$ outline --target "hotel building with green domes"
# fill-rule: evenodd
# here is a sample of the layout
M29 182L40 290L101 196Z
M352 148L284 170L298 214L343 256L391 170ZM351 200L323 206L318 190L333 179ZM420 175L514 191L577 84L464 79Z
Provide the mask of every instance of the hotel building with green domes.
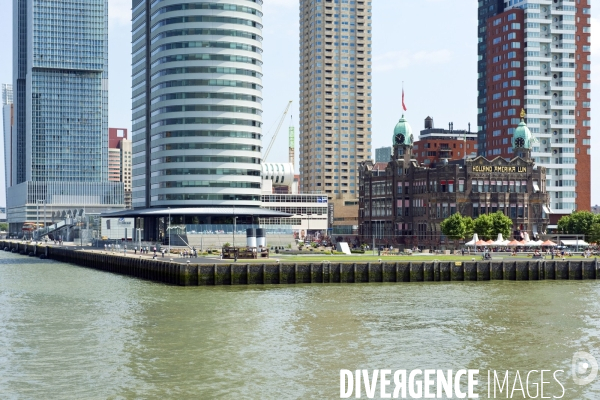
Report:
M515 130L512 142L515 156L510 160L500 157L489 159L481 156L442 162L431 168L417 162L413 154L414 139L411 126L403 115L394 129L392 139L393 151L392 159L386 163L376 163L369 159L359 164L359 235L363 242L403 249L417 247L434 250L443 249L450 241L442 235L440 225L443 220L455 213L476 218L482 214L489 214L501 211L513 221L513 235L518 238L526 232L531 238L545 232L549 224L550 200L546 188L546 168L535 165L531 157L531 148L535 143L535 139L525 123L522 112L521 121Z

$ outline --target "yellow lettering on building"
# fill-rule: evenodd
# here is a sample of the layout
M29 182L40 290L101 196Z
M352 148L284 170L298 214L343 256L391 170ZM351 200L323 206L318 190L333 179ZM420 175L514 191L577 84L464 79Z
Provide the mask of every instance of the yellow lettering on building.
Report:
M527 167L521 166L518 167L514 166L493 166L477 165L473 165L472 168L472 172L487 173L527 173Z

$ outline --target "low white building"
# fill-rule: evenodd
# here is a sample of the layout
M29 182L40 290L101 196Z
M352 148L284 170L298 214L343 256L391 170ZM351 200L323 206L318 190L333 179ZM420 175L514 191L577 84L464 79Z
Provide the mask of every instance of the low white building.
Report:
M287 225L292 227L296 240L317 240L328 235L328 199L326 194L298 194L298 181L295 177L293 164L281 163L263 163L262 197L262 208L293 214L288 218L277 218L261 219L260 225Z
M134 222L134 218L101 218L101 223L100 232L101 238L112 239L110 240L132 239L134 235L134 231L135 227Z

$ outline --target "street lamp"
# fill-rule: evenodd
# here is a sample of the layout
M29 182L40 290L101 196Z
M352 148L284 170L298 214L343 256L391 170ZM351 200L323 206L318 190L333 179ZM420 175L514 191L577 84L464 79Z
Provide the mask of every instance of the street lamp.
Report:
M37 207L36 214L36 239L40 240L39 239L40 234L39 217L39 205L41 201L44 206L44 215L45 213L45 201L41 199L37 199L36 202L36 209ZM45 214L44 216L44 221L45 219ZM45 227L45 222L44 225Z
M170 207L168 207L168 229L167 227L168 233L168 252L170 255L171 247L171 241L170 224L171 220L170 213Z
M312 241L309 238L310 226L310 222L312 214L311 212L308 212L307 217L307 226L306 239L310 242Z
M236 226L237 216L234 216L233 219L233 246L235 249L235 240Z

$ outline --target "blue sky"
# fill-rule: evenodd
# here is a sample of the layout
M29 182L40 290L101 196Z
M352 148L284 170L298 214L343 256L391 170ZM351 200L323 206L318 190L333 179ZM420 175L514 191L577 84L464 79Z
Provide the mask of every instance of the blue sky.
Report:
M406 103L408 110L405 114L415 131L421 130L425 117L432 116L437 127L447 127L449 122L454 122L455 129L466 129L470 122L472 130L476 130L477 0L378 0L373 2L373 105L373 148L391 145L392 131L401 114L401 88L404 81ZM263 99L264 147L268 145L275 127L289 100L294 102L267 161L274 162L287 162L287 130L291 115L296 126L298 122L298 14L298 0L265 0L263 5L264 17L264 81ZM109 126L131 128L130 115L131 0L109 0ZM600 44L597 33L600 19L596 16L592 21L592 105L592 155L597 154L600 141L596 134L600 117L600 107L595 100L600 94ZM12 9L12 0L2 0L4 13L0 25L0 35L5 39L0 42L0 82L12 83ZM592 184L592 204L600 203L600 185ZM600 177L600 163L592 158L592 180Z

